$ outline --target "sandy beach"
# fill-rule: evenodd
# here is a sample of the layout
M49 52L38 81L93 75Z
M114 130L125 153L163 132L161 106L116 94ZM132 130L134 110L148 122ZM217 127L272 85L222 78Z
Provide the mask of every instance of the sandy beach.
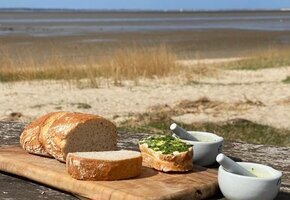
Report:
M1 119L6 120L29 121L48 112L60 110L65 110L92 113L102 115L116 122L117 124L133 117L137 114L149 112L156 108L161 109L165 107L177 110L182 103L187 103L186 111L181 115L176 114L172 116L172 120L189 124L200 122L220 122L240 118L249 120L260 124L269 125L277 128L290 129L290 89L289 85L282 82L286 77L290 75L290 67L280 67L282 68L265 69L256 71L238 70L229 70L221 69L215 76L207 77L199 77L198 81L191 84L185 81L183 77L177 76L151 80L146 79L140 80L137 86L131 81L125 81L122 86L115 86L104 80L99 80L100 84L100 88L79 88L74 84L62 81L39 81L8 83L0 83L0 89L1 93L0 100ZM20 113L24 116L12 116L16 112ZM206 98L206 102L199 101ZM188 64L190 61L183 61ZM210 62L209 59L204 62Z

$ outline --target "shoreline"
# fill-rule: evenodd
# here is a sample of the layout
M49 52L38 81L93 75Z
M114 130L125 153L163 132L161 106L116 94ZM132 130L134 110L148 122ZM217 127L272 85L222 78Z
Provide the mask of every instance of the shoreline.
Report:
M0 51L10 59L17 60L21 60L30 57L36 62L46 62L50 59L55 59L59 57L65 60L70 59L76 60L81 65L86 62L88 58L93 57L98 60L110 57L116 51L123 49L124 47L133 48L137 46L148 47L160 46L165 44L170 49L177 55L178 59L187 60L198 59L214 59L240 57L247 57L262 53L269 50L288 51L290 42L290 31L283 31L263 32L262 36L260 31L223 30L222 30L210 30L201 32L191 31L171 31L143 33L98 33L97 35L89 34L83 35L43 37L35 37L22 35L14 36L0 36L0 43L2 44Z
M125 46L129 46L136 45L145 46L165 44L171 48L179 55L181 59L191 58L210 58L250 56L266 49L274 48L281 49L288 48L290 43L290 30L284 30L290 18L289 12L276 12L254 13L241 12L211 13L194 13L188 12L168 13L164 12L160 13L97 13L92 12L86 13L71 12L55 13L0 13L0 42L2 46L0 50L9 54L13 54L17 53L20 57L24 56L22 51L28 50L39 57L45 57L50 58L53 54L61 52L63 56L71 56L86 57L91 54L100 57L108 55L115 49L121 49ZM263 24L263 22L274 25L282 30L271 30L271 25L269 30L255 30L257 24ZM249 27L238 27L238 29L233 29L225 24L247 24L255 29L249 31ZM208 23L220 25L211 27ZM194 29L190 29L191 25Z

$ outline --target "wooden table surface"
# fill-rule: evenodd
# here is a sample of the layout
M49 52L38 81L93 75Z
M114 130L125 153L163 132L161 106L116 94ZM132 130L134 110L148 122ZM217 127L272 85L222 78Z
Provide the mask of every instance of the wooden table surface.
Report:
M269 165L283 172L282 184L280 192L276 199L279 200L290 200L290 147L280 147L231 142L225 142L224 147L224 153L239 161L246 161L259 163ZM60 199L77 200L77 198L72 195L37 183L23 178L1 172L0 173L0 199L19 200L27 200L50 199L56 200ZM15 145L19 144L19 136L25 126L23 123L9 122L0 122L0 145ZM139 139L147 136L149 134L143 133L136 133L132 134L124 133L119 133L119 139L118 148L137 150L137 143ZM224 199L220 193L216 196L210 199L212 200L220 200ZM217 167L217 165L212 167Z

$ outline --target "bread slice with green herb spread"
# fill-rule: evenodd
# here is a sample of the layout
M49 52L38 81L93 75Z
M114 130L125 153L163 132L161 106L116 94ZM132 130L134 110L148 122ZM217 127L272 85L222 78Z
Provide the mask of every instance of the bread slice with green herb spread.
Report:
M193 166L193 147L185 143L178 139L168 135L161 135L157 136L151 136L147 138L140 141L139 146L142 156L144 166L156 169L157 170L166 172L173 171L188 171L192 170Z

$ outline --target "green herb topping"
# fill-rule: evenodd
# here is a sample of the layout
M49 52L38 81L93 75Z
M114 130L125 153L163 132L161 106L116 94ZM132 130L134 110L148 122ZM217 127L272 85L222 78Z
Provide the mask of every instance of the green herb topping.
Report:
M171 154L176 151L179 152L183 152L188 151L188 150L191 146L181 141L181 140L168 135L158 135L154 136L151 136L140 141L140 144L147 144L149 148L150 148L155 151L159 151L163 154Z

